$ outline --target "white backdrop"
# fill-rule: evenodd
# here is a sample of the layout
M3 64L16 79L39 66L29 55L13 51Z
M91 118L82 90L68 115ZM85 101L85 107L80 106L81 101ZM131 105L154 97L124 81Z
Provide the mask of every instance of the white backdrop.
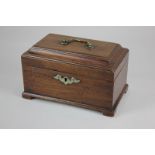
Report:
M0 27L0 128L155 128L155 85L154 78L155 80L155 27ZM119 43L123 46L129 48L130 51L128 79L129 89L126 95L124 95L117 109L115 116L112 118L104 116L100 113L80 108L37 99L31 100L22 99L21 94L23 90L21 64L20 59L20 55L48 33L56 33L101 40L115 42Z

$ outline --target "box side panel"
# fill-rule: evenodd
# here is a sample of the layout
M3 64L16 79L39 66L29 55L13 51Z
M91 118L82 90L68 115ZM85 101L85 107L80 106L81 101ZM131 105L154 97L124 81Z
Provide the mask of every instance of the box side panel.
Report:
M30 92L31 93L32 92L33 82L34 81L32 77L34 77L32 75L32 71L27 71L26 68L27 66L24 62L24 58L21 58L22 66L23 79L24 91L26 92Z
M129 55L129 50L125 48L122 49L124 50L122 50L120 55L119 55L117 59L116 57L113 59L117 60L112 68L112 69L114 73L114 80L115 80L123 68L123 66L127 63Z
M120 72L117 76L114 82L113 95L113 105L114 105L116 101L119 97L122 92L124 87L127 82L127 76L128 64L128 60L124 65L121 71Z

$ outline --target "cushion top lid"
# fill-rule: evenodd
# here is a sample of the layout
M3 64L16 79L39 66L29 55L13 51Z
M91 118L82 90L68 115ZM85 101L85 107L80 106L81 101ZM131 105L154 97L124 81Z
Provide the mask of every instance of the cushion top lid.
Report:
M116 63L118 63L118 59L127 51L118 44L109 42L93 40L89 39L80 38L69 36L54 34L49 34L37 43L30 49L29 48L29 53L30 53L37 56L43 57L49 59L56 59L61 60L72 61L76 63L86 64L90 65L94 65L102 67L104 66L109 67L115 64Z

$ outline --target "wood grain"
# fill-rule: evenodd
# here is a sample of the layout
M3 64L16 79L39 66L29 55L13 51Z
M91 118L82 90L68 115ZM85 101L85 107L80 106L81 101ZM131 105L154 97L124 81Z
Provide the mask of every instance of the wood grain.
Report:
M69 101L67 100L57 98L45 96L39 95L38 94L34 94L27 92L23 92L22 94L23 98L30 99L39 98L37 99L49 100L54 101L60 103L68 104L69 105L77 106L79 107L88 109L96 111L103 113L103 115L112 117L116 111L116 107L117 107L119 102L123 96L123 94L127 92L128 86L127 84L126 84L123 89L121 93L113 106L112 109L97 107L99 106L90 105L82 103Z
M63 46L59 44L60 40L67 38L66 36L57 35L53 34L48 35L23 54L21 58L22 62L23 73L24 89L23 97L28 99L37 98L48 99L60 102L68 103L74 105L90 109L99 111L108 116L113 116L116 108L123 94L123 93L127 91L127 79L128 57L128 49L122 48L119 44L107 42L93 40L89 40L91 43L96 45L94 49L89 50L84 48L84 46L79 43L73 43L68 46ZM58 74L69 78L73 77L80 80L80 82L69 85L65 85L61 82L53 78ZM74 37L68 36L68 40ZM88 39L79 38L81 39L86 40Z

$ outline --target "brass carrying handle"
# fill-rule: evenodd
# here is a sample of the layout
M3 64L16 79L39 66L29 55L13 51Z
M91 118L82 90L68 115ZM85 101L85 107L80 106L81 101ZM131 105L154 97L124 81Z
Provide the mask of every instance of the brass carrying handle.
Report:
M90 49L96 47L89 42L85 40L76 39L75 37L75 39L67 40L61 40L60 44L63 45L68 45L73 42L78 42L86 44L84 46L84 47Z

